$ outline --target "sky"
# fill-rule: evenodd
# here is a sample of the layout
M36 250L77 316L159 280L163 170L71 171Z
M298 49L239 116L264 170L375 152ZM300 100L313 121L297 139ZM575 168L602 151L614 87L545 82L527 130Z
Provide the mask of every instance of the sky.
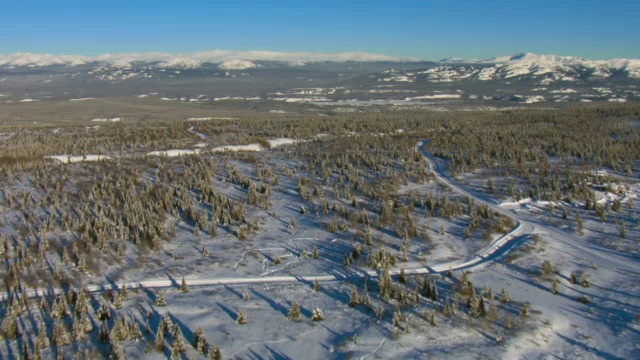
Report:
M95 56L108 53L157 52L180 53L218 49L243 51L254 50L319 52L326 53L356 51L429 60L437 60L448 57L483 58L526 52L561 55L581 56L591 59L640 58L640 1L632 0L557 0L553 1L499 0L398 0L394 1L330 0L315 1L241 0L234 1L220 0L171 2L151 1L35 1L6 1L0 8L0 54L23 52Z

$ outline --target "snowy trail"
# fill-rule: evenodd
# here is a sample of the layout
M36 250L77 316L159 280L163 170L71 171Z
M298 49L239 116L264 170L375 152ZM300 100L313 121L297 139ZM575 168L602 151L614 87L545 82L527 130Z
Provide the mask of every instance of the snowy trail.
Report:
M208 139L208 136L206 134L200 133L195 130L195 126L192 126L186 130L196 135L202 139Z
M420 266L403 268L407 275L434 273L441 273L453 270L469 269L486 265L490 263L510 250L516 247L536 229L533 224L520 218L510 211L500 208L495 202L480 196L476 196L465 190L451 180L444 170L424 149L424 144L421 142L416 145L416 150L420 150L427 161L429 167L433 172L437 180L447 185L456 192L474 199L478 203L485 204L494 210L517 221L517 226L508 233L495 240L483 250L467 260L446 262L429 266L422 264ZM377 278L381 272L375 270L361 271L354 271L349 273L331 274L293 275L267 276L277 271L284 270L301 260L298 256L288 263L283 268L272 270L255 277L209 278L184 279L189 287L197 287L227 285L237 285L273 283L312 283L316 280L322 282L342 281L356 277L365 278ZM177 287L175 279L158 279L156 280L147 280L125 283L124 286L128 288L139 288L156 289ZM87 292L96 293L123 287L119 285L103 284L105 285L91 285L84 288ZM28 297L65 293L64 289L34 290L26 292ZM401 271L399 267L389 271L391 275L398 275ZM0 300L8 299L8 294L1 294ZM240 260L234 267L235 269L245 257L246 251Z

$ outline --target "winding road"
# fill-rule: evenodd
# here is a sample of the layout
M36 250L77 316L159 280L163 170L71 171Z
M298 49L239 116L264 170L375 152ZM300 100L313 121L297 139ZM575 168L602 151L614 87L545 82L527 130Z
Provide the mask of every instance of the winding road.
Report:
M451 270L463 270L481 267L489 264L506 253L518 247L541 225L531 219L502 208L492 199L483 194L472 193L464 188L446 173L444 163L427 152L425 148L427 142L419 142L414 149L421 152L425 159L429 168L439 182L446 185L454 191L464 196L474 199L477 204L485 204L492 210L513 219L516 223L515 227L508 233L495 240L480 252L469 259L442 263L429 266L424 264L403 269L407 275L433 273L442 273ZM300 282L311 283L315 281L324 282L348 280L354 280L354 278L374 278L380 275L381 271L357 269L349 273L345 272L332 274L319 274L299 276L295 275L248 277L186 279L187 285L193 287L266 283L291 283ZM138 288L174 288L179 286L178 282L173 278L158 280L145 280L123 284L129 289ZM86 286L85 290L92 293L113 290L116 286L112 284ZM27 296L32 297L62 293L64 289L49 289L45 291L27 291ZM551 229L550 233L560 236L567 236L556 229ZM398 267L389 271L392 276L400 273L400 268ZM6 300L9 294L1 294L0 300Z

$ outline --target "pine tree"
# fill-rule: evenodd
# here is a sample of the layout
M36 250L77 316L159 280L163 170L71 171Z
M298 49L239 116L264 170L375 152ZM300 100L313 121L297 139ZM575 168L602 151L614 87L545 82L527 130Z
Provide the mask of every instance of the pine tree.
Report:
M165 327L164 328L165 332L170 330L173 326L173 323L171 319L171 314L170 316L169 312L166 312L164 317L163 320Z
M110 319L111 315L110 311L107 307L105 303L103 302L98 310L97 317L100 321L105 321L109 319Z
M570 275L570 281L572 284L576 284L577 282L577 276L575 272L572 272Z
M48 347L50 343L47 334L46 328L42 319L39 319L38 326L38 336L36 340L36 346L40 348L41 349Z
M163 321L160 321L158 327L156 334L155 343L155 349L161 353L164 349L165 325Z
M411 294L411 295L413 302L413 306L418 306L420 301L419 293L417 289L414 289Z
M289 310L288 317L291 320L296 321L300 320L301 314L300 305L295 301L293 301Z
M84 257L81 257L77 265L77 270L80 272L86 272L86 259L85 261Z
M484 304L484 300L481 296L480 298L478 304L477 312L480 317L485 317L486 315L486 310Z
M489 305L489 309L487 312L486 317L491 320L497 320L498 316L498 311L496 306L494 302L492 300Z
M509 295L505 289L503 288L500 293L499 297L499 301L502 303L509 303L510 301L511 300Z
M429 299L431 298L431 285L428 276L425 276L423 282L422 288L422 292L423 296Z
M15 315L11 314L7 314L4 318L2 322L2 333L5 339L16 339L21 335L19 331L17 319Z
M248 291L245 289L243 293L243 300L245 301L249 301L250 298L249 295Z
M166 306L166 302L163 294L162 293L158 293L156 297L155 306L160 306L158 307Z
M206 343L206 340L204 336L204 332L200 326L199 325L193 335L193 345L198 353L199 354L204 354L205 347Z
M552 275L554 271L553 272L553 267L550 261L548 260L543 261L542 270L543 275L548 276Z
M183 334L180 327L176 324L174 327L172 344L171 345L173 349L173 351L176 351L181 353L185 351L186 349Z
M58 347L60 347L71 343L71 338L65 326L60 320L56 320L54 324L53 331L53 343Z
M185 279L183 275L181 282L179 290L183 293L185 293L189 292Z
M559 285L557 279L554 279L551 286L551 293L556 294L560 293L559 292L558 285Z
M358 305L359 304L359 300L358 297L359 297L357 289L354 285L352 288L348 305L351 307L354 307Z
M429 321L430 325L435 326L437 326L436 320L435 311L430 311L429 316Z
M203 329L199 326L198 326L195 331L194 334L194 338L193 345L194 347L197 346L197 345L200 340L205 338Z
M142 338L142 333L138 324L139 323L133 322L130 327L128 336L130 340L134 341L138 340Z
M320 321L324 319L322 310L320 308L316 308L313 310L312 317L312 321Z
M72 335L73 341L80 341L84 338L85 334L83 327L80 320L76 315L74 319L72 326Z
M196 347L196 352L199 354L203 354L205 353L206 345L206 341L204 337L203 337L199 339L198 340L195 347Z
M217 344L211 344L211 346L209 350L208 359L211 360L222 360L223 356L222 357L222 352L220 348Z
M576 217L577 228L577 232L579 235L583 235L584 231L583 221L582 220L580 214L580 212L577 212Z
M444 303L443 314L445 317L450 317L452 314L451 305L450 307L450 302L447 298Z
M115 309L120 309L122 306L121 299L119 295L118 294L114 294L113 299L113 305Z
M121 292L120 295L121 300L128 300L129 298L128 289L127 291L126 285L127 284L123 283L121 288Z
M314 286L313 288L315 292L316 292L320 291L321 287L319 281L318 283L317 277L314 281Z
M244 311L239 311L238 313L236 322L239 324L246 324L247 318L247 313Z
M172 350L170 358L170 360L181 360L182 358L181 352L177 347L173 347Z
M398 280L401 283L405 283L406 281L406 277L404 268L401 268Z

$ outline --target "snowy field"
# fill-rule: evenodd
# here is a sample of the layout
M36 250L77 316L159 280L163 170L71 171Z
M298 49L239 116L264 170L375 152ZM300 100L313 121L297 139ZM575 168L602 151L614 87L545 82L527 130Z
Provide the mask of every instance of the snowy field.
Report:
M342 159L328 150L325 158L315 155L325 146L371 138L381 142L407 135L405 131L336 136L324 134L306 139L274 137L259 142L219 145L220 138L191 124L185 129L193 141L175 149L110 153L106 155L52 155L48 170L57 178L51 186L66 197L54 205L42 205L57 195L41 191L38 176L13 176L0 193L0 228L3 238L47 239L46 266L41 278L30 272L29 286L23 285L24 295L4 300L0 358L20 358L25 344L35 350L41 320L54 342L39 349L44 358L99 358L119 353L124 358L169 359L184 340L185 349L178 358L204 358L218 346L226 359L315 359L476 358L529 359L579 358L630 359L640 357L640 261L638 220L640 185L635 176L608 171L599 173L605 183L591 185L597 204L606 210L598 216L582 201L532 199L517 191L524 184L485 170L452 175L446 162L427 152L422 142L381 162L362 156L373 165L344 165L333 172L326 169ZM98 204L111 181L119 183L126 206L134 207L136 193L157 194L170 183L174 188L167 192L174 203L160 224L172 234L152 239L153 251L101 232L93 233L80 221L52 229L38 234L23 224L49 218L51 213L63 213L67 198L102 215L92 221L106 223L113 209ZM20 249L3 240L0 254L6 259L22 258ZM96 240L96 248L81 256L74 243L83 237ZM85 289L89 298L86 315L69 289ZM135 175L135 180L109 179L114 169ZM126 222L135 222L142 212L127 212ZM150 214L158 203L139 204ZM99 327L111 328L111 341L102 334ZM20 307L16 325L7 320ZM91 324L91 330L77 330L81 322ZM208 346L196 343L201 330ZM11 290L10 273L5 273L5 285ZM59 340L65 330L73 341ZM64 286L49 281L51 272ZM37 210L21 210L17 204ZM125 226L117 220L112 228ZM113 329L129 328L121 334ZM11 337L13 328L21 334Z

